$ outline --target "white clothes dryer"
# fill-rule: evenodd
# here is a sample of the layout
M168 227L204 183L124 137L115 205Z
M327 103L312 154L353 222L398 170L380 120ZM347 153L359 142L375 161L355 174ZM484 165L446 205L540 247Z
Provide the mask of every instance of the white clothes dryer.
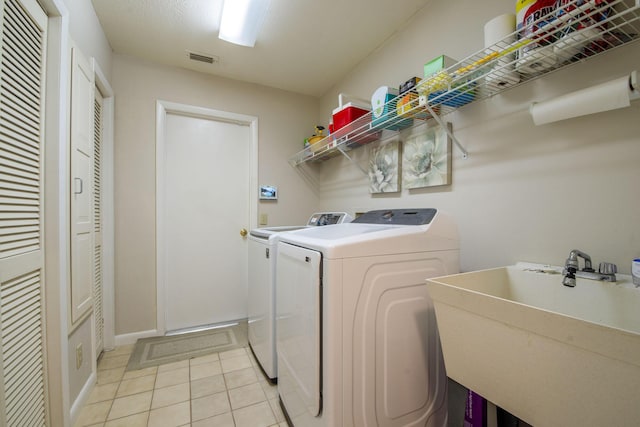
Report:
M435 209L369 211L350 223L330 227L301 230L281 236L278 244L277 287L277 325L278 389L281 405L291 425L301 427L445 426L447 422L447 381L433 306L427 290L426 278L459 272L459 241L457 228L451 217Z
M249 255L248 288L248 339L250 346L265 374L271 381L275 381L277 374L277 367L275 333L275 271L278 236L284 233L306 228L344 223L353 219L349 214L342 212L320 212L312 215L306 225L294 226L284 226L257 228L250 231L248 247Z

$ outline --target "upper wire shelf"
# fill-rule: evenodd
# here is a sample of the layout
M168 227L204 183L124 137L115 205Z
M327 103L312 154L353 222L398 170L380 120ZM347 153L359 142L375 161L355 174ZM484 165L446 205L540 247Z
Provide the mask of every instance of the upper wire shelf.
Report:
M569 65L583 61L618 47L638 40L640 33L640 0L561 0L561 5L492 45L423 80L409 93L401 94L385 103L382 114L368 113L291 157L288 161L293 167L305 162L320 161L380 139L384 130L398 132L433 119L443 126L442 117L469 103L485 99ZM467 153L454 135L450 135L465 157Z

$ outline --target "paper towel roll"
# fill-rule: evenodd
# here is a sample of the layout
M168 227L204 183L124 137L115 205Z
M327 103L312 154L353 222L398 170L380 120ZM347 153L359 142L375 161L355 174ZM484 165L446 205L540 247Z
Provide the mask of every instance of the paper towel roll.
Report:
M566 94L548 101L537 103L533 103L530 108L531 115L535 124L539 125L567 119L630 106L630 100L631 90L629 84L629 75L598 85L589 88Z
M496 17L487 22L484 27L484 43L487 55L506 48L516 40L515 32L516 26L516 18L514 14L504 14ZM520 80L519 74L515 71L514 62L515 57L513 53L502 57L495 61L493 68L486 76L485 79L487 86L490 90L497 90L517 84Z
M484 45L486 49L501 41L504 39L505 43L505 46L515 41L516 18L514 14L504 14L496 17L487 22L484 27Z

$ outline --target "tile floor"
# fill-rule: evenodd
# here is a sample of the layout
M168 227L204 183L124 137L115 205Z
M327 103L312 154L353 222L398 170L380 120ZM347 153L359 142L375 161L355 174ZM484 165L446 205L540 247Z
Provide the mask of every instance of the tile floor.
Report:
M201 427L286 427L287 425L278 402L277 387L266 380L249 348L242 348L140 370L124 372L134 345L120 347L104 354L98 363L97 383L73 427L145 427L178 427L182 426Z

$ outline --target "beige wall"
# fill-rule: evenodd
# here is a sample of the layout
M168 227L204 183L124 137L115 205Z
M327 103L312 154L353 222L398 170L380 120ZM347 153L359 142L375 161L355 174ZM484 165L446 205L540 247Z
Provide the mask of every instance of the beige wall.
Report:
M92 360L93 352L92 350L93 336L92 332L93 314L84 320L74 331L69 337L67 367L69 371L69 396L71 402L75 402L91 374L93 364ZM76 350L80 344L82 347L82 362L79 367L76 364Z
M111 77L112 55L112 51L100 24L99 20L90 1L86 0L64 0L69 12L69 32L71 37L86 57L94 57L108 81Z
M301 148L303 139L313 131L314 121L318 114L317 99L259 86L160 65L114 54L112 76L116 102L115 162L116 280L116 335L155 330L156 324L155 155L155 109L157 99L259 117L259 183L279 186L279 201L259 204L259 212L268 214L270 225L302 224L317 206L317 195L311 192L297 171L289 166L287 159Z
M454 132L470 154L466 160L453 148L453 183L450 187L409 191L383 196L370 196L367 178L344 158L331 160L319 166L321 209L346 209L351 212L392 207L436 207L450 212L457 219L461 234L461 269L465 271L510 264L520 260L562 265L571 249L578 248L590 254L595 262L608 261L617 263L621 272L629 274L631 258L640 256L640 200L638 189L640 182L640 101L622 110L536 127L527 111L530 101L542 100L621 76L640 67L640 44L636 43L510 90L490 99L469 105L445 118L453 124ZM396 85L412 76L422 76L422 63L441 54L461 59L483 48L483 24L493 17L513 10L514 0L472 1L433 0L409 25L323 97L320 116L326 121L337 104L337 93L344 92L367 98L380 85ZM366 166L368 147L352 151L357 161Z

